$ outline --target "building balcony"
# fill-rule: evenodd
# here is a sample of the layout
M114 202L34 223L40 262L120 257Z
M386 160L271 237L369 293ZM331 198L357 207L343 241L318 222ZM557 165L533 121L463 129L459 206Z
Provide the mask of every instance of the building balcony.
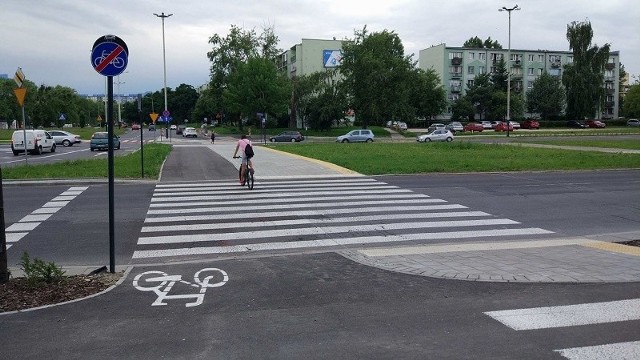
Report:
M559 61L553 61L555 62L551 62L551 64L550 64L552 68L559 68L561 66L561 62Z
M605 103L605 107L610 108L615 107L615 102L613 101L606 101Z
M522 65L522 64L521 60L514 60L516 61L512 61L512 66L515 67L521 67Z
M462 72L450 72L450 76L453 78L458 78L462 77Z
M605 76L605 81L608 82L614 82L615 78L616 77L610 76Z
M613 94L615 93L615 89L611 88L607 88L606 91L607 94Z
M607 63L605 66L605 67L607 70L611 70L615 69L615 63Z
M511 79L521 79L523 76L523 74L521 73L513 73L510 75Z
M462 87L460 86L451 86L450 91L453 93L458 93L462 91Z
M461 65L462 63L462 58L458 57L454 57L453 59L452 57L451 64L454 65Z

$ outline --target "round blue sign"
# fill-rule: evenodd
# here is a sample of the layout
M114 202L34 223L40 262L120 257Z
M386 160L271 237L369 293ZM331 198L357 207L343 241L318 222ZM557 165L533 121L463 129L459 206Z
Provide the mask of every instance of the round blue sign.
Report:
M105 35L97 40L94 44L91 55L91 59L92 65L97 72L105 76L116 76L120 74L125 70L128 63L128 49L125 43L119 37L112 35Z

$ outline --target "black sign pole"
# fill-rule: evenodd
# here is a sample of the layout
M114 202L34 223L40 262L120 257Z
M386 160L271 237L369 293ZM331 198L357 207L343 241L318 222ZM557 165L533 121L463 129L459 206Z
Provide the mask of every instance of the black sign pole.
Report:
M114 161L113 130L114 126L113 115L113 76L107 76L107 84L108 100L107 113L108 135L108 181L109 203L109 237L110 259L110 272L115 274L115 254L114 247L115 243L114 232L115 224L114 215L115 214L114 207Z

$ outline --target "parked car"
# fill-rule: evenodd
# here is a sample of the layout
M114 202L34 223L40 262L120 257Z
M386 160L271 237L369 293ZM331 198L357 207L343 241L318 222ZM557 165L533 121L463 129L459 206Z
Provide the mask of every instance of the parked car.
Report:
M431 132L438 129L445 129L446 126L444 124L440 123L434 123L429 126L427 130L429 132Z
M95 132L92 136L90 142L90 151L99 150L108 150L109 144L108 132ZM121 144L120 139L117 135L113 134L112 140L113 148L116 149L120 149Z
M455 134L457 131L463 132L465 131L463 125L459 122L451 122L445 126L445 128Z
M70 133L66 131L57 130L53 130L48 132L53 138L56 144L60 144L66 147L72 146L77 143L81 143L80 136Z
M570 128L585 128L587 127L583 122L575 120L571 120L567 122L567 126Z
M509 131L513 131L514 129L513 125L509 124L507 129L507 123L503 122L499 122L495 127L494 129L496 132Z
M501 121L492 121L491 124L491 128L494 129L500 124L503 122Z
M177 130L177 126L175 124L171 124L173 125L170 125L170 130Z
M509 121L509 124L512 126L514 130L516 129L520 129L521 127L520 123L515 121Z
M605 128L606 126L607 125L603 122L598 120L587 120L586 123L587 127L592 128Z
M532 119L528 119L524 121L523 121L521 125L522 128L527 129L539 129L539 125L540 126L538 121Z
M47 131L37 129L33 130L17 130L12 133L11 150L16 157L18 154L26 151L30 153L39 155L46 151L55 152L56 146L54 139ZM26 138L26 145L25 142L25 136Z
M406 131L408 128L408 124L407 126L406 122L398 122L397 126L399 130Z
M484 129L483 125L479 123L475 123L474 122L470 123L467 123L464 127L464 131L467 132L482 132Z
M640 127L640 120L636 119L631 119L627 121L627 126Z
M454 140L454 135L450 130L444 129L438 129L429 133L417 136L416 139L417 142L443 141L450 142Z
M339 136L336 138L336 142L348 143L349 142L374 142L374 135L372 131L367 129L361 129L359 130L353 130L348 133L344 135Z
M136 123L132 124L131 129L134 130L140 130L141 126L138 124L134 124Z
M298 131L286 131L277 135L270 137L270 141L273 142L299 142L304 140L304 136Z
M492 123L489 121L481 121L481 123L484 129L492 129Z
M183 125L178 125L176 129L176 135L179 135L183 134L184 128L185 130L187 126Z
M155 124L149 124L148 127L148 131L156 131L156 127Z
M188 137L192 137L197 138L198 136L196 129L192 127L187 127L183 130L182 135L182 136L188 138Z

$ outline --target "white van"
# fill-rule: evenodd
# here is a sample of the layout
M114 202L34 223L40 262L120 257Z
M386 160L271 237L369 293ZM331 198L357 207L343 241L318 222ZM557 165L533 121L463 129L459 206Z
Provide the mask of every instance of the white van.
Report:
M36 154L41 154L45 151L55 152L56 146L53 138L46 130L15 130L12 136L11 148L14 155L17 155L25 151L25 147L24 142L26 133L26 149L29 153Z

